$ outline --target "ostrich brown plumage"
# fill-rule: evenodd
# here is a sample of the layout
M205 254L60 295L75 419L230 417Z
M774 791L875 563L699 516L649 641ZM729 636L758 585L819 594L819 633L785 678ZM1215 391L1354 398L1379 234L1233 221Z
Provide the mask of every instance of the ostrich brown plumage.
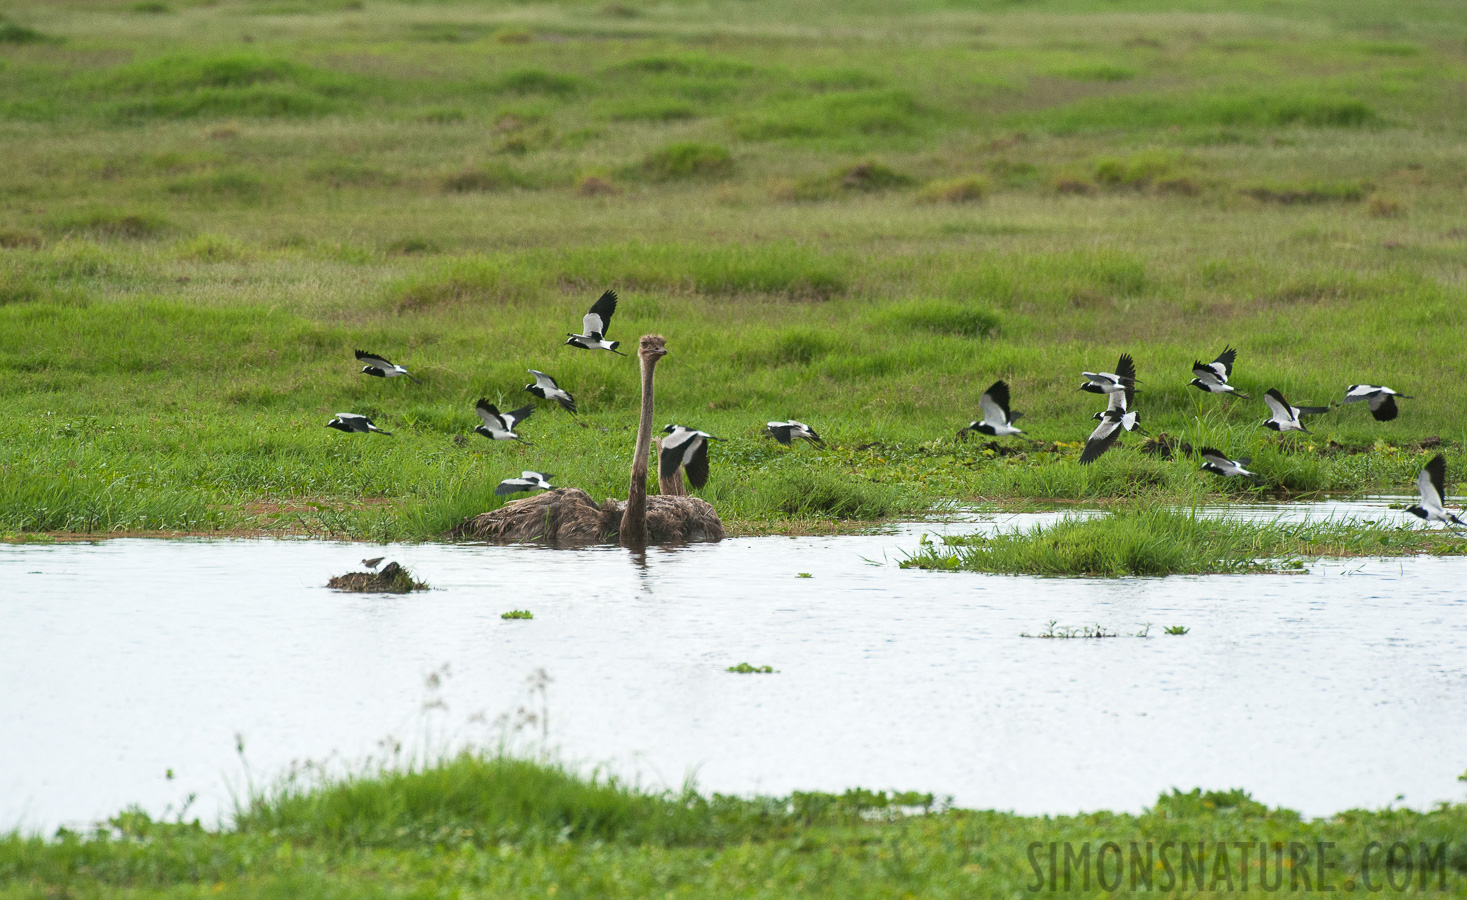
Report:
M620 542L625 546L644 545L647 541L646 512L646 488L654 418L654 375L656 363L667 354L664 337L657 335L645 335L640 339L638 352L641 368L641 408L627 502L623 514L619 531Z

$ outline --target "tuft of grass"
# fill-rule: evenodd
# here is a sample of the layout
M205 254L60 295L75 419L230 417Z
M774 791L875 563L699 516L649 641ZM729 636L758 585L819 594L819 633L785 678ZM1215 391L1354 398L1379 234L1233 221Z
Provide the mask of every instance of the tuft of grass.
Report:
M651 153L639 164L638 171L642 176L654 180L664 180L719 177L727 175L733 171L733 159L728 149L720 145L694 142L682 142L669 145Z
M761 666L753 666L746 662L743 662L734 666L727 667L726 671L731 673L746 674L767 674L777 672L772 667L767 665Z
M748 488L755 495L750 499L757 507L778 515L801 519L879 520L913 508L915 502L901 490L893 486L852 478L827 470L811 468L776 472ZM790 452L800 452L806 448L796 448Z
M1153 576L1286 570L1297 557L1432 553L1467 554L1467 541L1449 533L1432 533L1408 527L1392 528L1333 522L1292 525L1278 522L1262 524L1208 518L1164 508L1127 509L1085 518L1068 518L1054 524L990 537L976 536L948 538L941 547L930 542L901 562L902 567L1053 576Z
M128 211L108 209L94 209L61 213L53 216L46 222L51 231L63 234L84 234L96 237L139 240L159 237L170 231L170 224L167 219L156 213L148 211Z
M508 73L500 78L496 86L499 91L519 95L540 95L556 97L568 97L579 93L583 86L582 80L575 76L559 73L554 73L539 69L522 69Z
M1364 101L1350 97L1312 94L1305 88L1266 93L1229 92L1225 93L1198 92L1169 95L1144 95L1088 99L1021 117L1021 121L1061 134L1090 131L1156 129L1172 127L1274 127L1359 128L1379 122L1381 117Z
M1368 182L1347 182L1307 181L1294 183L1286 182L1270 182L1240 189L1241 193L1262 202L1290 205L1297 204L1313 204L1335 202L1360 202L1372 188Z
M1191 631L1189 627L1177 625L1179 626L1168 626L1164 628L1164 633L1170 635L1184 635Z
M444 177L442 181L442 189L448 193L496 192L515 189L527 189L541 186L536 180L527 174L507 164L494 162L467 169Z
M912 178L879 161L869 160L837 168L823 175L807 177L798 182L788 193L788 199L805 200L821 200L848 194L874 194L906 187L914 183Z
M988 180L980 176L965 176L960 178L934 180L929 182L922 187L917 196L920 201L930 203L971 203L980 201L989 193L991 186Z
M878 90L820 95L770 104L767 108L734 116L732 125L737 136L749 140L840 138L850 136L912 135L927 130L929 117L925 108L908 92L901 90Z
M535 618L531 611L517 609L501 613L501 619L510 620L527 620Z
M871 315L871 321L880 327L910 332L923 332L979 339L988 337L998 330L1000 320L996 313L979 303L944 299L927 299L894 302L878 307Z
M12 21L0 14L0 44L17 44L60 43L59 39L36 30Z

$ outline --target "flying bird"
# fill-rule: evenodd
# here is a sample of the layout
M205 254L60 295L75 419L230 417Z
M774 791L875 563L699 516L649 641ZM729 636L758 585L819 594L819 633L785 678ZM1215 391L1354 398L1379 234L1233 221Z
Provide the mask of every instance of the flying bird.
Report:
M535 376L535 383L525 386L524 390L541 399L552 399L558 401L563 408L572 413L576 413L577 409L575 401L571 394L560 388L552 377L542 372L530 368L529 373Z
M1343 402L1348 403L1368 401L1368 407L1373 417L1378 421L1389 421L1395 419L1399 412L1394 398L1415 399L1408 395L1401 394L1387 387L1362 384L1355 384L1348 387Z
M706 483L709 475L708 448L710 440L724 440L708 433L669 423L662 431L670 436L662 439L659 460L659 477L672 478L680 465L686 472L690 483L697 488L702 488Z
M514 432L515 425L529 417L534 411L534 405L528 405L507 413L500 413L495 406L481 397L476 403L476 412L484 424L475 427L474 431L492 440L516 440L528 444Z
M1009 387L1005 381L999 379L981 395L979 404L983 414L981 419L973 422L958 432L958 438L965 439L971 431L995 437L1024 434L1021 430L1012 426L1023 414L1010 411L1010 396Z
M1134 379L1124 385L1122 390L1109 393L1106 411L1093 414L1092 419L1103 422L1108 415L1117 418L1122 428L1128 432L1140 430L1143 434L1147 432L1139 424L1139 412L1131 408L1134 401Z
M808 440L818 446L823 447L823 439L807 425L794 419L784 422L767 422L767 429L769 434L782 444L790 445L794 439L803 439Z
M1445 510L1445 473L1446 465L1444 456L1439 453L1428 462L1418 475L1417 485L1421 500L1420 505L1414 505L1407 508L1407 512L1429 522L1438 521L1448 524L1466 525L1459 517Z
M1231 477L1242 476L1255 477L1256 474L1245 468L1251 461L1251 457L1242 457L1236 460L1230 459L1218 450L1208 447L1202 447L1197 452L1203 461L1201 469L1223 477Z
M354 351L357 360L365 364L361 370L362 374L378 377L389 378L405 376L416 383L421 383L419 379L412 375L404 367L395 364L380 355L358 349Z
M549 490L553 489L548 480L555 476L534 471L524 470L519 478L504 479L495 489L495 495L503 496L535 490Z
M1251 399L1248 395L1240 393L1228 383L1236 356L1236 350L1228 347L1211 363L1194 362L1192 369L1194 377L1188 384L1208 393L1221 394L1233 394L1243 399Z
M1101 373L1081 372L1087 380L1078 390L1104 394L1109 394L1129 389L1134 390L1136 370L1132 357L1126 352L1119 357L1115 373Z
M1088 438L1079 461L1083 466L1092 463L1103 455L1118 439L1124 427L1123 421L1128 414L1134 417L1134 413L1126 414L1109 407L1105 412L1096 415L1101 421Z
M568 333L568 339L564 344L583 349L604 349L624 356L628 355L617 350L621 342L605 340L605 335L617 306L618 298L614 291L606 290L583 318L583 334Z
M338 412L325 426L349 433L363 433L374 432L386 435L392 434L378 428L369 417L360 414L343 412Z
M1265 393L1265 401L1271 411L1271 417L1262 423L1266 427L1279 432L1296 431L1311 433L1300 421L1300 416L1324 413L1329 411L1329 407L1308 406L1304 407L1292 407L1278 390L1271 388Z

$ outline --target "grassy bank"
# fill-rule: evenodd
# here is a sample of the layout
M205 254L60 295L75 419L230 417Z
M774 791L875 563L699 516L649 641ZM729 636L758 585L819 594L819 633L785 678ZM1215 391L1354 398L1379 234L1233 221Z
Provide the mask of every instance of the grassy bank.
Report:
M1429 531L1406 526L1384 528L1374 523L1324 522L1293 524L1280 522L1260 523L1199 517L1188 512L1153 508L1121 508L1092 517L1066 518L1056 523L988 537L977 535L947 537L938 545L925 539L920 550L901 562L903 568L1056 576L1134 576L1287 571L1300 569L1303 558L1467 553L1467 534L1449 531Z
M1101 10L1067 0L976 4L638 3L24 2L0 7L0 380L0 532L258 529L379 538L427 537L500 502L492 486L528 467L599 495L623 496L638 389L633 362L558 346L603 287L623 295L612 337L663 332L672 352L659 371L658 417L719 433L708 496L738 532L807 528L919 511L939 500L1098 500L1244 491L1122 447L1089 471L1073 463L1097 405L1074 390L1080 369L1107 369L1123 349L1139 360L1143 421L1154 430L1259 459L1260 495L1410 489L1424 439L1442 438L1454 478L1464 469L1467 362L1463 362L1463 98L1467 30L1449 1L1300 0L1226 9L1135 0ZM1324 403L1361 380L1416 394L1394 423L1376 423L1357 405L1310 420L1317 437L1279 446L1258 403L1203 396L1185 386L1193 358L1211 359L1227 342L1241 350L1234 382L1256 397L1277 386L1296 404ZM470 433L476 397L520 406L529 367L550 372L580 400L579 422L546 405L524 427L533 447L489 445ZM1012 457L953 443L987 385L1004 377L1038 447ZM782 449L758 435L764 421L789 417L812 423L831 447ZM352 348L380 351L421 375L424 385L357 376ZM371 414L393 437L339 435L321 426L338 409Z
M1403 810L1353 811L1311 822L1286 809L1270 809L1240 791L1167 793L1141 814L1091 813L1050 818L945 808L928 795L860 791L744 799L692 792L656 793L522 761L465 756L406 773L380 773L309 788L284 788L252 800L230 827L217 831L125 813L91 833L64 832L53 838L0 836L0 897L80 896L179 897L183 896L400 897L435 895L569 897L929 897L1020 896L1049 887L1048 845L1056 843L1062 891L1065 842L1076 855L1090 844L1084 882L1076 859L1067 892L1090 895L1122 875L1112 854L1098 867L1103 843L1153 845L1152 884L1161 890L1196 888L1266 894L1259 884L1287 884L1308 869L1310 887L1318 885L1317 847L1325 841L1326 881L1345 891L1393 880L1454 897L1467 892L1467 858L1460 840L1467 831L1467 806L1445 804L1426 813ZM1365 852L1372 841L1407 844L1414 858L1411 873ZM1183 877L1179 846L1205 842L1205 865ZM1226 862L1217 859L1217 846L1226 844Z

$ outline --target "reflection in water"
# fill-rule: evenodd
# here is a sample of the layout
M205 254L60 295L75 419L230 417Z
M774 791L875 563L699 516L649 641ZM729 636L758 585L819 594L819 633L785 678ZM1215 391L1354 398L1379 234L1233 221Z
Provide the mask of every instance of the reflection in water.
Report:
M897 570L895 563L923 534L1024 527L1055 515L965 515L959 523L902 526L871 536L753 538L631 555L619 546L565 551L461 545L369 546L307 541L118 541L0 548L0 825L41 828L96 819L136 802L157 813L197 791L194 813L210 822L229 809L227 778L243 783L234 735L243 734L256 781L306 758L364 759L390 733L412 750L494 738L508 730L545 738L565 758L676 787L691 772L705 790L784 792L794 789L915 788L953 795L957 804L1033 813L1140 808L1171 787L1246 788L1263 801L1317 814L1389 804L1400 792L1413 807L1462 798L1463 739L1448 723L1467 721L1467 618L1460 590L1467 559L1422 558L1315 564L1309 574L1101 580L1025 578ZM377 554L407 565L435 590L404 596L345 594L323 589L325 579ZM1150 638L1028 640L1051 620L1133 634L1150 622ZM1395 520L1401 514L1371 502L1313 508L1312 513ZM738 662L774 666L775 675L741 676L724 671ZM1289 508L1252 510L1265 518L1304 514ZM424 679L442 672L425 711ZM501 619L512 608L533 611L533 620ZM1186 636L1162 635L1166 625L1188 626Z

